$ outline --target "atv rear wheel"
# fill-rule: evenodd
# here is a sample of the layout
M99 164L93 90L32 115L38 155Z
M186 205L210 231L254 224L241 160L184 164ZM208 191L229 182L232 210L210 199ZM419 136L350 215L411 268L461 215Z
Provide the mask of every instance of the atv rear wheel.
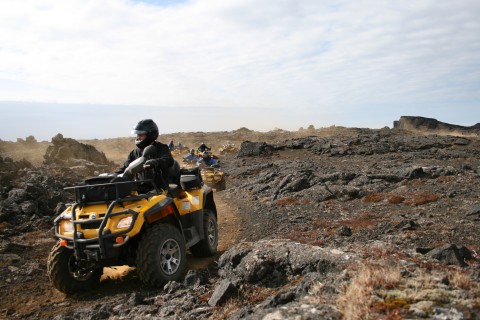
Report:
M47 261L47 272L52 283L55 288L64 293L70 294L75 292L91 290L99 284L100 278L103 272L103 268L99 266L93 266L87 269L79 268L77 265L73 250L61 246L57 243L52 249Z
M146 231L139 244L137 254L136 264L137 268L137 272L141 280L146 284L155 287L162 287L166 282L178 280L183 274L186 264L186 246L183 237L178 229L171 225L165 224L157 224Z
M192 254L197 257L206 257L214 255L217 251L218 239L218 228L217 221L214 214L211 210L205 209L204 212L203 224L204 232L204 238L199 242L190 248Z
M215 188L217 191L221 191L226 189L226 181L224 177L221 181L216 184Z

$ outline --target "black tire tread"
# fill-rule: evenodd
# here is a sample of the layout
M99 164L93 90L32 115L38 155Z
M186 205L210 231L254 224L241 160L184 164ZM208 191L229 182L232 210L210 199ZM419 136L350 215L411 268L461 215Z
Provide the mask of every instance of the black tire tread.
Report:
M218 227L216 219L214 214L210 209L205 209L204 212L203 225L204 223L204 238L196 244L190 248L192 255L199 257L209 257L215 255L217 251L218 241ZM211 247L207 236L207 228L209 219L213 219L215 221L216 231L216 244L214 248Z
M223 179L218 183L216 188L215 189L219 191L222 191L226 189L226 182L225 178Z
M90 278L84 281L80 281L71 276L68 268L69 258L69 254L73 254L70 249L60 246L57 242L52 249L49 255L47 263L47 272L51 282L55 288L64 293L70 294L77 292L90 290L94 288L98 285L103 272L103 268L96 269Z
M185 242L179 230L173 226L168 224L157 224L150 228L142 238L138 246L136 263L137 267L137 272L143 283L150 286L159 288L169 281L174 281L179 279L183 274L186 264L186 251ZM167 275L158 267L157 256L160 243L158 243L168 238L174 238L179 244L182 249L180 266L178 271L172 275Z

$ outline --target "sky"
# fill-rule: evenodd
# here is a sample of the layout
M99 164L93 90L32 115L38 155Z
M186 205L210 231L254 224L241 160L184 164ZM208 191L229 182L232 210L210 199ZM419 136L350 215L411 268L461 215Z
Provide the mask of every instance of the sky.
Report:
M141 119L150 118L156 121L162 133L198 131L229 131L243 127L264 132L275 129L295 130L312 125L317 128L335 126L379 128L390 126L402 116L422 116L453 124L470 126L480 122L480 0L437 1L339 0L146 0L142 1L126 0L1 0L0 5L0 140L14 140L32 135L39 140L49 140L58 133L77 139L128 137L133 126Z

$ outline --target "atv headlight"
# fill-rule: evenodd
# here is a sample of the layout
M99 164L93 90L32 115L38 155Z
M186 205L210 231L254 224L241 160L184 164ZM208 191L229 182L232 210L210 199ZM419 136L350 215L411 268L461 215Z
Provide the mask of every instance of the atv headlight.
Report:
M60 218L64 220L70 220L71 218L71 212L67 209L60 214Z
M73 225L72 221L69 220L65 220L61 222L60 227L61 233L66 233L73 232Z
M120 219L118 223L117 224L116 228L119 229L125 228L129 228L132 222L132 216L130 216Z

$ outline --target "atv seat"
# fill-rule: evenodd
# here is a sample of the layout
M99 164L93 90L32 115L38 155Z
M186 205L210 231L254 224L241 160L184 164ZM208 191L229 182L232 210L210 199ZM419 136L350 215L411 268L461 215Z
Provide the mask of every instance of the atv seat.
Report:
M174 164L168 169L168 183L170 184L174 184L178 186L180 181L180 166L178 162L179 161L174 160Z
M183 190L192 190L201 188L203 184L202 178L200 173L200 169L198 167L194 168L182 168L181 170L180 181L180 185Z
M180 188L177 184L169 184L168 188L168 192L173 198L177 198L180 194L181 189Z

